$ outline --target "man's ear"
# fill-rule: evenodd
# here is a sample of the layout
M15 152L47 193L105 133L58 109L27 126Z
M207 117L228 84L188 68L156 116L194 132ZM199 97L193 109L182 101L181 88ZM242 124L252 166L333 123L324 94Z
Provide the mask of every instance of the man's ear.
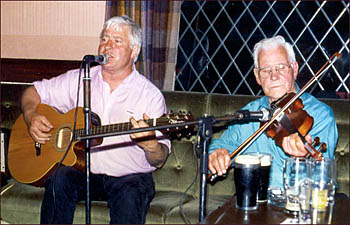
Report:
M293 70L293 74L294 80L296 80L298 73L298 69L299 69L297 61L296 60L293 64L293 68L292 66Z
M255 68L253 69L256 81L260 87L261 85L261 83L257 68Z
M140 46L136 45L134 45L132 49L132 52L131 57L134 59L137 57L140 51Z

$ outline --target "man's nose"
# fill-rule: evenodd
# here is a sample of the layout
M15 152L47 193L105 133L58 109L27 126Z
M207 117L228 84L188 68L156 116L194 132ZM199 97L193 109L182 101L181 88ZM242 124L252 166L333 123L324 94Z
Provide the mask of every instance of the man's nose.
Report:
M112 40L108 40L106 44L106 48L110 48L108 49L113 48L113 41Z
M279 68L275 67L277 68L272 68L270 74L271 80L275 80L279 78L280 72Z

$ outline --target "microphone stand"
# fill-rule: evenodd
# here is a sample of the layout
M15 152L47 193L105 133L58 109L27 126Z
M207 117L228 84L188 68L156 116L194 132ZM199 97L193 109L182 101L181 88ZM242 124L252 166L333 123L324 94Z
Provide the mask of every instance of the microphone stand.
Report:
M245 118L240 114L233 114L219 117L207 116L200 118L195 121L186 122L175 124L156 126L141 128L126 130L122 131L110 132L107 134L95 134L91 135L87 134L82 136L76 137L76 140L79 141L100 138L114 136L129 134L133 133L149 131L156 130L166 130L170 128L189 127L199 124L201 145L202 147L200 161L200 168L201 176L200 181L201 183L199 209L199 221L202 222L206 214L206 198L207 190L206 188L208 172L208 145L210 140L212 136L212 125L217 122L241 120ZM87 224L89 222L87 219Z
M206 215L206 203L207 187L208 165L208 148L207 148L210 140L212 136L212 126L215 121L215 117L211 116L209 117L205 115L205 117L200 118L200 125L199 127L201 152L200 159L200 174L201 172L200 181L200 193L199 218L199 222L203 221Z
M91 87L90 66L90 62L87 60L83 60L85 66L84 69L84 76L83 80L84 88L84 105L83 109L84 113L85 131L86 135L90 135L91 115ZM86 224L91 224L91 210L90 189L90 139L86 139L85 142L85 151L86 157L85 161L86 183L86 200L85 204Z

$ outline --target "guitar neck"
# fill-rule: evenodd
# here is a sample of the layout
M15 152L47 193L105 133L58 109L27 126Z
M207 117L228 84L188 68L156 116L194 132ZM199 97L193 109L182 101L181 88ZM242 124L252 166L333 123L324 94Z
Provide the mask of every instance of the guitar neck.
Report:
M90 130L90 135L101 135L105 134L118 132L127 131L131 130L132 126L133 125L129 122L125 122L125 123L112 124L100 126L97 126L93 125ZM168 122L168 119L165 120L161 118L152 118L154 119L144 120L148 125L149 127L153 127L159 125L160 123L162 124L165 122L163 121ZM80 129L77 129L75 133L75 137L82 137L86 136L86 133L84 128Z

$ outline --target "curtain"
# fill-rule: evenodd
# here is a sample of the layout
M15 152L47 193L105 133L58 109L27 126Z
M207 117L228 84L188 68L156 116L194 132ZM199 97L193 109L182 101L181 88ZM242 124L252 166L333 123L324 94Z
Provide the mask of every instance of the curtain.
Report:
M106 6L106 19L115 16L127 15L141 26L143 34L143 40L141 53L136 67L142 73L157 86L160 90L174 90L175 76L175 67L177 55L178 37L180 15L181 1L147 0L149 1L132 1L124 0L118 1L108 0Z

